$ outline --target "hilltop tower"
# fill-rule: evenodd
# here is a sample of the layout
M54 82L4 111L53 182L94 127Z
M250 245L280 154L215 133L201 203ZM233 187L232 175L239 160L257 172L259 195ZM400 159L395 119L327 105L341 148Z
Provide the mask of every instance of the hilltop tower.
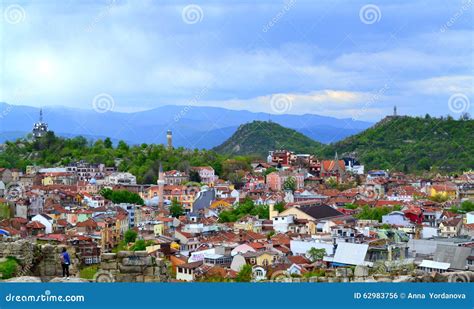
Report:
M163 211L164 209L164 200L163 191L165 182L164 178L164 174L162 164L160 161L159 170L158 181L157 181L159 192L159 203L158 208L159 206L159 211Z
M169 130L167 132L167 145L168 149L172 149L173 148L172 143L172 132L173 131Z
M397 108L395 104L394 109L393 117L397 117Z
M34 124L32 132L34 138L40 138L44 136L48 131L48 127L47 123L43 122L43 116L42 109L40 109L40 112L39 121L35 123Z

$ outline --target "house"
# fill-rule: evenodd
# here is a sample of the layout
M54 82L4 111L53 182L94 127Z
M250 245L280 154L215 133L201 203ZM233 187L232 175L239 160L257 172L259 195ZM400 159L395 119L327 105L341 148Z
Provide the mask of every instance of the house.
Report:
M248 252L241 255L245 258L246 263L251 265L253 266L257 265L258 266L267 267L276 263L278 256L278 254L274 252L270 251L263 251L259 252Z
M37 221L41 223L44 227L46 235L53 232L53 226L54 220L49 216L45 214L38 214L31 218L31 221Z
M261 233L262 231L262 222L256 217L249 215L243 217L234 223L234 231L238 233L239 230L252 231L256 233Z
M108 184L116 185L123 184L132 185L136 185L136 177L132 174L128 172L113 172L113 173L105 177L105 183Z
M290 226L295 223L295 217L294 215L280 216L273 216L272 219L273 227L276 233L286 233L290 230Z
M392 212L386 215L382 216L382 223L387 224L405 227L410 226L412 225L411 221L406 218L404 213L400 211L392 211Z
M269 189L273 191L280 191L284 189L285 182L291 179L295 182L295 188L298 190L304 187L304 173L296 173L288 171L282 171L280 172L275 172L269 173L266 177L266 182Z
M89 219L84 221L76 223L76 229L77 233L88 234L92 234L98 229L98 225L93 219Z
M273 151L270 151L268 156L267 159L267 163L273 164L288 165L294 163L296 159L296 155L292 152L287 150L277 150Z
M330 227L331 223L325 222L321 222L329 219L340 218L348 218L346 215L332 207L327 205L314 205L302 206L296 205L287 209L277 215L280 216L285 216L292 215L297 220L306 220L308 221L307 225L309 233L313 235L317 233L319 228L321 233L324 230L328 231ZM317 226L318 222L321 225Z
M184 184L189 181L189 176L184 172L179 171L175 170L169 170L171 171L166 171L164 177L165 185L180 185Z
M186 281L194 281L198 272L198 269L203 265L203 261L195 261L197 262L187 263L181 264L176 266L176 278L177 280Z
M46 230L46 226L41 223L42 222L36 221L32 221L25 225L28 232L28 235L35 236L39 235L44 234Z
M453 217L455 218L448 219L440 223L439 227L440 229L440 236L447 237L455 237L460 235L462 223L462 218L460 217Z
M447 198L452 199L456 198L457 194L457 189L455 186L446 184L436 184L438 185L433 185L429 187L429 191L428 193L431 197L439 195L440 196Z
M322 160L321 162L320 177L324 178L335 177L337 181L340 181L344 179L346 170L346 166L344 160L339 160L336 152L335 159L333 160Z
M198 167L192 167L192 169L198 172L201 179L201 182L208 185L213 186L215 182L216 182L218 178L219 177L215 175L215 173L214 169L210 166L202 166Z

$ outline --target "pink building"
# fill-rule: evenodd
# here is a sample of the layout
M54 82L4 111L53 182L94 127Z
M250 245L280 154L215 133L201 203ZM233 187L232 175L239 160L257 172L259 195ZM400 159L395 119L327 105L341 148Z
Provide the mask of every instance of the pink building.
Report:
M292 177L296 182L296 190L304 188L304 174L300 173L295 173L284 171L282 172L273 172L267 175L266 178L266 182L269 189L273 191L281 191L285 182L288 179Z

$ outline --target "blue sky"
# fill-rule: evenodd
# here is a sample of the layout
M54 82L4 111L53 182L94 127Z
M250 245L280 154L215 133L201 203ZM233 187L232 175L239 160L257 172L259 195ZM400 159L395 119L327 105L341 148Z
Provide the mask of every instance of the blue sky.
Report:
M474 103L474 69L473 1L307 1L299 0L277 1L97 1L2 1L0 37L0 102L35 106L60 105L92 109L96 96L106 93L113 102L113 111L143 110L170 104L214 106L262 112L301 114L308 113L376 121L391 112L395 104L400 114L421 115L426 114L459 116L460 112L472 112Z

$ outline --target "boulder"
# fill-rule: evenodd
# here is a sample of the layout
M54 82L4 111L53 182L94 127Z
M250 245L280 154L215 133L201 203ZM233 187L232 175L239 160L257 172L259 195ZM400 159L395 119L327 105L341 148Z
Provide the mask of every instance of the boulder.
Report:
M357 265L355 268L354 272L354 276L357 277L367 277L369 274L369 268L366 266Z

